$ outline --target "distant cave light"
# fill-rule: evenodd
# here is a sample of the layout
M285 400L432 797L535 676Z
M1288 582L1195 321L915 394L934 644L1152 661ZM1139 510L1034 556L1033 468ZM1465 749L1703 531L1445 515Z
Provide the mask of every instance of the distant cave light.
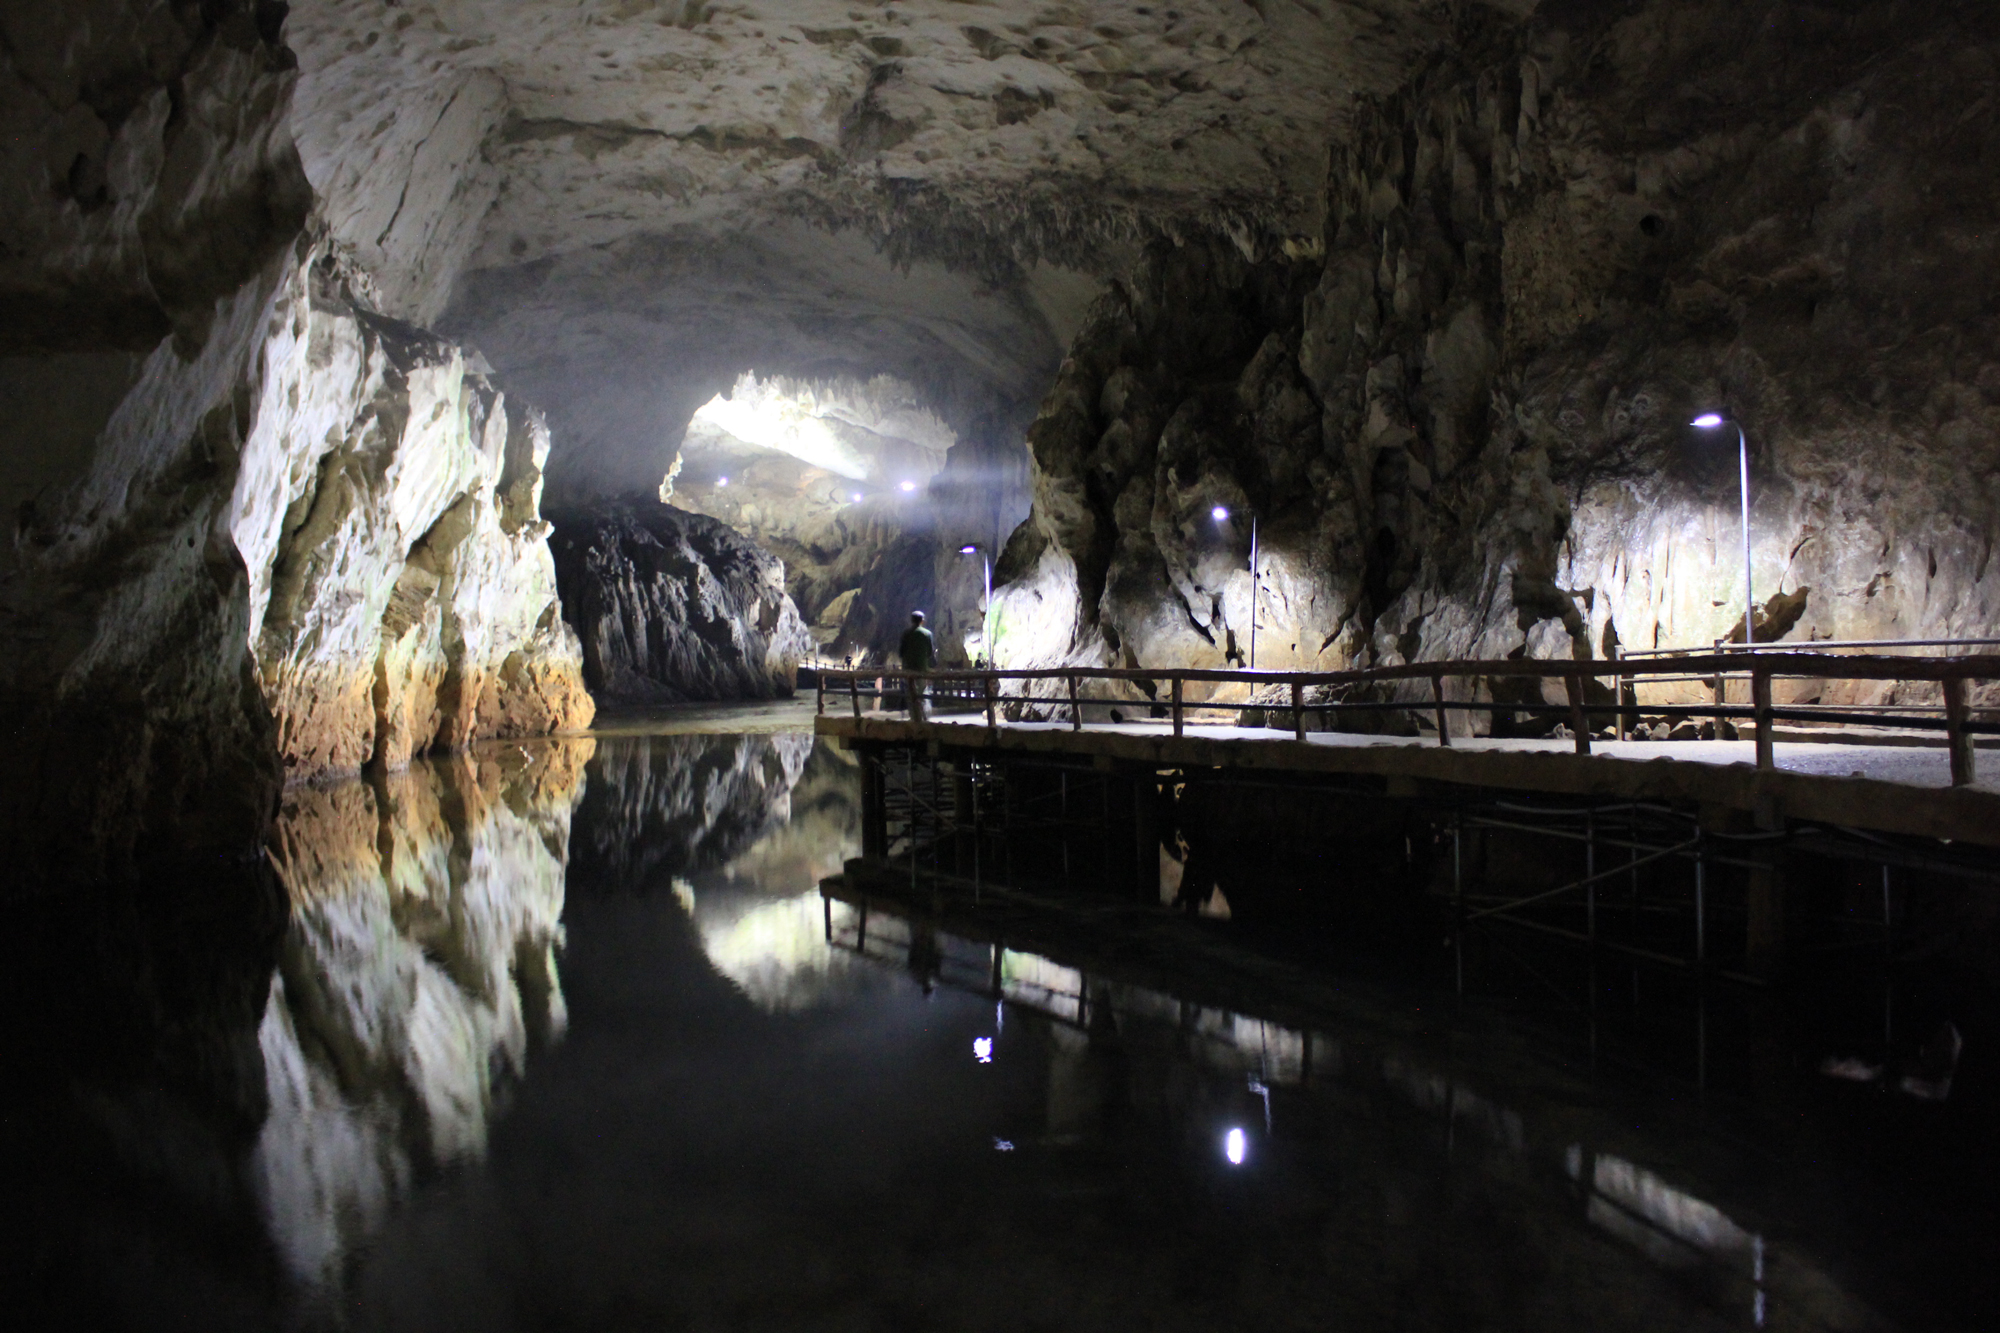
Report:
M914 492L917 488L916 482L909 480L905 480L900 483L899 488L902 492L909 493Z
M1229 510L1225 507L1221 506L1216 506L1211 511L1211 516L1212 520L1218 523L1226 522L1230 516Z
M726 476L719 476L716 484L718 488L727 487L730 479Z
M851 496L851 502L857 504L863 502L863 495L859 492L854 492Z
M855 482L882 482L891 477L928 479L943 468L946 453L957 441L956 432L922 403L914 387L891 376L806 381L746 372L727 393L715 396L694 413L681 445L685 455L721 460L746 454L781 453Z

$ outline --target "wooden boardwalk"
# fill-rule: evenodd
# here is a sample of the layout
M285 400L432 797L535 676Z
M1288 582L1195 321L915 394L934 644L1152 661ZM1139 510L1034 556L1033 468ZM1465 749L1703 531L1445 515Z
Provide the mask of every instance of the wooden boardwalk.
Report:
M1797 820L2000 847L2000 781L1952 786L1949 755L1942 746L1774 742L1771 769L1756 766L1756 741L1598 741L1589 755L1578 755L1570 741L1456 737L1448 748L1435 740L1310 731L1300 740L1289 730L1188 723L1177 737L1168 722L1089 722L1001 721L989 727L982 713L936 715L917 725L898 712L828 713L816 717L815 733L850 744L930 747L975 758L1083 761L1105 767L1208 768L1373 778L1415 796L1427 785L1657 802L1683 808L1719 808L1741 813L1765 828Z

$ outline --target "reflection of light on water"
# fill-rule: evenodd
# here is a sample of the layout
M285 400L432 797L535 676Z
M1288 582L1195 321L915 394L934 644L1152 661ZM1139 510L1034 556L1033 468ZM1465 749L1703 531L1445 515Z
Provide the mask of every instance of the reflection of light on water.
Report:
M1231 1127L1226 1134L1224 1142L1224 1154L1230 1165L1240 1165L1244 1162L1247 1152L1247 1140L1244 1131L1240 1128Z
M701 925L702 945L713 967L743 990L756 1006L770 1012L791 1012L811 1007L825 996L827 982L847 965L844 957L837 957L825 939L822 901L817 891L759 904L732 921Z
M979 1063L991 1063L993 1058L993 1039L986 1037L979 1037L974 1040L973 1047L975 1058Z
M1688 1268L1706 1257L1743 1264L1754 1286L1752 1302L1753 1326L1761 1328L1766 1322L1765 1249L1762 1236L1748 1232L1713 1205L1674 1188L1657 1175L1617 1156L1596 1154L1589 1173L1590 1196L1585 1215L1595 1225L1634 1246L1653 1261L1667 1267ZM1571 1145L1565 1154L1568 1174L1581 1182L1584 1175L1583 1145Z
M1003 952L1001 963L1001 990L1005 999L1028 1006L1070 1022L1079 1021L1084 981L1081 971L1059 965L1039 956L1007 950Z

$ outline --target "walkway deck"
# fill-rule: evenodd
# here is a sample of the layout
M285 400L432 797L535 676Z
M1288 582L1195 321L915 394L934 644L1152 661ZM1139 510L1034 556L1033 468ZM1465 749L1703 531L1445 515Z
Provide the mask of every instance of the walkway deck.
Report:
M2000 779L1953 787L1946 747L1774 741L1774 769L1758 770L1754 741L1598 741L1589 755L1578 755L1569 741L1455 737L1448 748L1431 738L1400 738L1317 731L1295 740L1291 731L1189 722L1177 738L1167 722L1003 722L989 728L983 714L943 714L914 725L901 713L869 711L858 717L830 710L816 719L815 733L847 743L926 746L983 756L1082 760L1106 767L1221 768L1307 775L1349 775L1380 779L1417 796L1427 784L1640 801L1743 812L1767 828L1787 819L2000 847Z

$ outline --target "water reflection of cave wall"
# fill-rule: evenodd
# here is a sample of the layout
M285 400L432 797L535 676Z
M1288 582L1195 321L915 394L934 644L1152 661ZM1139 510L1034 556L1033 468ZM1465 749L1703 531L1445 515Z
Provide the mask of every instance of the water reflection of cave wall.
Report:
M600 742L589 788L579 812L577 856L590 883L652 888L664 876L686 873L690 868L725 863L790 818L790 796L815 745L809 734L713 736L685 735L608 739Z
M482 1156L498 1090L523 1071L529 1052L560 1036L566 1017L556 966L571 822L591 741L507 748L464 759L414 765L404 774L288 793L270 839L271 855L294 906L259 1036L270 1106L252 1163L277 1248L292 1274L309 1281L331 1278L344 1254L426 1170Z

